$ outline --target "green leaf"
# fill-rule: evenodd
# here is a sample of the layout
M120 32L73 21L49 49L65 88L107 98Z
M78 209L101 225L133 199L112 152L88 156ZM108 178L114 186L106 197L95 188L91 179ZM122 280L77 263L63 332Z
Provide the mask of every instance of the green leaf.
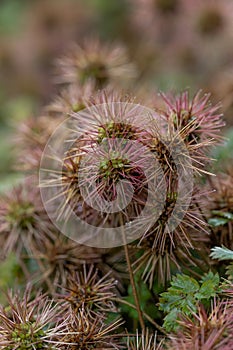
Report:
M218 285L220 280L219 277L218 273L215 274L211 271L210 271L202 277L201 282L202 284L206 282L210 282L210 281L217 285Z
M197 301L194 295L199 291L200 287L198 282L193 278L183 274L180 274L172 278L171 285L168 289L168 291L161 294L160 303L159 309L165 312L171 312L174 308L187 314L191 314L191 313L196 311L196 307Z
M233 260L233 251L225 247L215 247L211 249L211 252L210 257L214 259L223 260Z
M136 286L140 302L140 306L142 311L144 311L152 317L153 316L157 314L158 314L158 310L156 306L152 303L151 302L151 294L146 284L141 281L141 276L138 272L135 276ZM122 311L126 313L133 319L138 320L138 311L131 307L132 306L122 304L121 307ZM130 304L135 305L135 302L133 294L132 286L133 285L129 284L128 289L128 295L124 297L124 300L128 301ZM150 306L149 308L147 307Z
M215 297L220 290L219 287L220 279L218 273L214 274L210 271L209 273L205 275L202 279L202 284L200 289L199 292L196 293L195 296L198 300L209 299L212 297Z
M180 274L176 276L178 277L173 278L171 285L177 289L184 290L188 291L190 293L196 291L199 287L199 283L193 278L187 275L183 274Z
M177 323L179 312L179 310L177 309L173 309L169 314L164 317L164 321L163 326L166 330L168 332L174 332L178 330L179 326L178 321Z
M213 214L227 219L232 220L233 220L233 214L229 212L225 212L217 210L213 210L212 213Z
M193 313L196 313L198 304L201 302L205 301L209 302L209 300L217 295L217 293L221 291L219 286L220 280L218 273L214 274L210 272L204 276L199 283L196 280L189 276L184 274L180 274L174 277L171 282L171 285L166 292L161 293L159 305L159 309L168 314L165 317L163 326L165 327L167 331L174 330L174 328L179 326L177 322L177 318L178 314L185 315L193 318Z
M220 218L210 218L208 221L208 222L212 227L216 227L227 224L229 220L230 219L222 218L218 217Z

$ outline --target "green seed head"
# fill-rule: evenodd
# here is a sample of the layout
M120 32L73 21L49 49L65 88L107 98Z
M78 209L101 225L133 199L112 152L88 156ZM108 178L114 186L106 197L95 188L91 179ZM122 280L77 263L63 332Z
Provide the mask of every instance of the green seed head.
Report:
M103 159L100 163L99 170L99 174L101 178L110 179L116 181L118 181L121 177L123 172L127 172L127 170L129 167L129 163L128 159L124 158L119 154L116 152L112 152L112 153L108 159Z
M35 209L32 203L20 203L16 202L18 203L12 203L9 209L8 215L7 216L7 220L10 224L15 225L17 224L19 228L23 229L27 229L28 225L33 225L34 221L34 213Z
M93 63L89 63L83 70L81 76L81 82L83 83L87 81L89 79L94 79L98 87L103 87L107 83L109 79L108 77L108 73L106 65L100 62L91 62Z
M111 121L100 127L99 126L98 133L98 143L101 143L104 139L109 138L121 138L129 140L135 138L135 132L130 125L129 125L122 123L115 123L112 121Z
M11 345L6 347L6 350L11 350L15 349L15 344L19 345L18 346L17 349L20 350L25 350L32 349L32 344L34 349L41 349L45 348L45 344L43 340L44 335L45 337L45 332L42 330L35 331L35 323L33 322L26 322L28 323L19 324L14 330L11 334L11 337L14 344Z

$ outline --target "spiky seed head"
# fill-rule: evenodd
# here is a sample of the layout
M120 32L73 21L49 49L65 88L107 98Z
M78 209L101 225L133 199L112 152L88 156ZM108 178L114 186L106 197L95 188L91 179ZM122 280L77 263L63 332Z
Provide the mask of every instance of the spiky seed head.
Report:
M135 76L135 68L129 61L125 48L120 46L111 46L101 44L99 40L89 40L84 42L83 46L78 46L74 47L70 55L62 59L58 60L58 65L59 75L58 82L65 83L77 83L83 84L92 80L97 88L102 88L109 83L113 83L120 80L125 80L134 76Z
M48 115L44 116L30 118L19 125L17 135L15 139L15 143L16 151L18 156L17 161L16 168L20 170L34 172L39 169L42 153L47 142L49 138L52 134L58 125L60 123L64 120L64 116L61 118L52 118Z
M43 205L37 183L33 177L27 179L21 184L16 187L9 193L2 196L0 207L0 233L4 239L3 250L7 253L15 250L19 255L23 252L31 253L35 248L36 244L40 245L42 240L48 238L52 238L54 235L54 227L47 215Z
M162 342L158 342L157 339L157 335L155 334L150 334L150 332L148 328L144 331L143 331L141 335L137 332L135 337L128 337L127 345L127 349L130 350L162 350Z
M13 294L12 292L8 292L8 306L4 307L0 306L0 347L9 350L17 349L21 350L38 349L52 349L52 342L55 338L55 335L63 328L63 324L58 325L59 314L61 316L61 311L60 307L43 294L37 293L32 300L33 295L31 289L28 285L23 295L17 291Z
M215 300L211 308L210 312L206 311L202 304L199 306L198 312L191 317L182 316L180 323L181 328L177 334L171 335L171 340L169 343L168 349L185 349L189 350L193 349L193 346L198 349L203 348L209 350L230 350L233 343L233 335L232 331L233 327L232 307L229 303L222 301L217 301Z
M61 91L60 95L55 98L55 99L46 109L49 114L53 116L59 117L63 117L69 116L70 113L74 112L76 113L85 108L90 104L90 99L95 92L95 86L93 82L88 81L88 82L82 85L78 84L72 84L66 88Z
M60 297L68 302L67 303L71 305L72 309L77 310L83 308L91 313L95 314L99 312L116 312L116 308L112 300L115 295L114 290L116 286L116 280L110 277L110 272L101 278L99 277L98 270L92 264L88 267L85 263L80 271L75 272L67 278L68 285L65 289L67 294Z
M171 131L177 133L184 142L186 146L193 165L193 171L198 174L205 172L204 167L210 162L209 153L210 147L218 143L223 139L220 133L221 128L225 125L222 114L219 111L220 105L212 105L210 101L210 94L204 94L200 91L195 94L193 98L190 98L189 91L185 91L177 96L161 94L165 103L165 109L160 112L166 116Z
M232 237L233 215L233 180L231 172L227 172L225 173L219 173L216 177L212 178L208 177L209 181L208 187L211 191L208 197L208 201L206 198L207 215L209 223L212 227L211 234L211 238L212 246L221 246L223 245L229 249L233 249Z
M63 344L62 349L75 350L108 349L120 349L120 343L117 336L114 332L119 328L122 323L123 322L119 319L107 325L103 324L103 318L99 315L93 318L90 314L83 309L80 309L78 313L70 311L70 319L67 325L67 329L63 337L60 338L60 343Z
M134 266L136 271L143 269L142 278L148 283L151 289L156 278L160 283L164 284L171 279L172 271L181 269L182 264L193 267L204 263L199 259L196 261L191 259L193 249L196 249L198 255L199 249L204 249L205 245L209 242L209 236L208 225L203 219L202 212L195 204L199 202L201 208L205 206L203 204L205 196L200 189L195 188L192 194L193 198L188 209L185 210L185 216L182 212L182 208L176 213L175 220L177 224L174 230L171 232L166 231L166 225L174 209L177 198L177 192L168 192L164 209L159 219L149 231L144 234L137 245L136 251L142 252L139 258L135 259ZM183 220L178 220L180 215Z

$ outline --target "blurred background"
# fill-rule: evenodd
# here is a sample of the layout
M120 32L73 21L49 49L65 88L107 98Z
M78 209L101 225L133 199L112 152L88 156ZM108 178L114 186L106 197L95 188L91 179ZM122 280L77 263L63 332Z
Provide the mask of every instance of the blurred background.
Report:
M138 76L133 84L140 91L151 96L161 90L172 90L179 91L188 87L193 92L200 88L212 94L213 102L221 101L227 125L225 131L226 135L229 139L221 149L216 150L216 154L219 159L227 161L232 158L233 142L233 71L233 0L85 0L0 0L0 190L17 181L19 175L14 168L15 157L13 140L17 126L22 120L39 114L42 107L49 103L58 90L54 83L55 77L55 60L65 55L73 42L80 44L86 39L94 37L110 43L123 44L128 51L129 57L135 64Z

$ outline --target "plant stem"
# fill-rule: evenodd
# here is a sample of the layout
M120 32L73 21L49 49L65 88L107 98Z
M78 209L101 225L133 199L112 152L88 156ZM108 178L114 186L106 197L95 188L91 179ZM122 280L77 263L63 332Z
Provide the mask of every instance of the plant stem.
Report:
M134 278L134 276L130 260L129 251L125 236L124 226L123 221L122 215L120 214L121 221L122 233L124 248L125 255L128 269L130 281L132 288L133 295L135 303L135 305L138 315L139 321L143 332L145 329L145 325L144 323L142 311L140 306L138 294Z
M143 311L143 314L146 319L158 330L159 330L162 334L167 335L166 331L151 318L148 314ZM124 304L136 310L137 309L136 306L123 299L117 298L113 298L114 301Z

